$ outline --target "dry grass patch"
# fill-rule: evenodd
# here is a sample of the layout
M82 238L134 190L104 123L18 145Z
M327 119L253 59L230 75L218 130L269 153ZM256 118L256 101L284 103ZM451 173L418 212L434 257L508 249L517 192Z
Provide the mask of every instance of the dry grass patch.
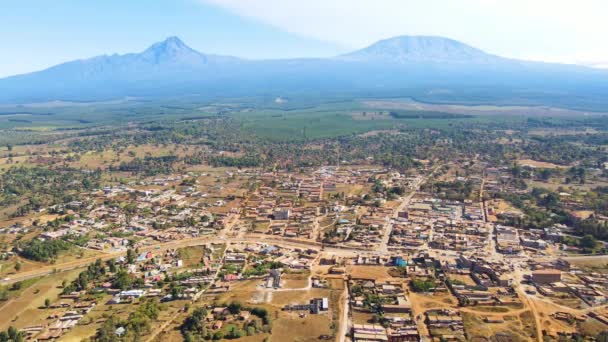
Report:
M390 278L392 279L388 272L389 268L381 266L361 266L349 265L347 268L348 274L350 274L353 279L373 279L377 281L382 281Z

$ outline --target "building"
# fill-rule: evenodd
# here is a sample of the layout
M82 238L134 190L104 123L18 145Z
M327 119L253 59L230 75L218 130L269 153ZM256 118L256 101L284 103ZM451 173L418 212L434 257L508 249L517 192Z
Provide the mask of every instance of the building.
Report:
M280 209L274 211L273 216L275 220L288 220L290 216L291 212L291 210L289 209Z
M314 298L310 300L310 309L311 313L316 314L320 313L321 312L328 311L329 307L328 300L328 298Z
M561 281L561 271L553 269L549 269L545 270L541 270L535 271L532 274L532 281L537 284L548 284Z
M271 269L270 272L270 276L272 280L272 287L277 288L279 288L281 285L281 270L279 269Z
M385 330L383 326L372 324L353 324L353 336L355 342L359 341L374 342L384 342L388 341L388 337Z

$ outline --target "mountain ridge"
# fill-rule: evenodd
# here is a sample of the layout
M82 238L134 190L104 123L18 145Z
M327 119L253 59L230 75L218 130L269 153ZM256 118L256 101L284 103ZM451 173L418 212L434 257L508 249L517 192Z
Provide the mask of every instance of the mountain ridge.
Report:
M520 61L493 55L471 46L448 38L429 36L399 36L379 41L367 47L343 55L327 58L280 59L270 60L248 60L235 57L202 53L190 47L174 35L152 45L138 53L104 55L67 62L39 71L0 79L0 103L42 102L56 100L74 101L150 96L157 97L196 94L212 97L249 96L308 92L325 94L340 93L362 93L380 96L387 94L408 95L412 90L426 92L444 88L452 90L451 97L466 96L481 96L491 88L501 89L508 96L534 98L544 94L590 94L608 99L608 72L579 66Z

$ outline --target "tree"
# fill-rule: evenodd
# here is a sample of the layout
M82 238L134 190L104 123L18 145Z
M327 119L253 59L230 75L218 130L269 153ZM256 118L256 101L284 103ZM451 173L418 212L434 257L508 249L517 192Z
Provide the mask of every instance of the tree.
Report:
M598 342L608 342L608 330L605 330L597 335L596 340Z
M112 285L114 288L118 288L122 290L126 290L130 288L131 287L133 282L130 275L128 273L125 269L121 268L116 274L115 278Z
M588 249L594 249L597 245L597 240L591 235L589 234L582 237L579 242L580 247Z
M241 303L237 302L231 302L227 307L231 314L235 315L240 313L242 307Z
M118 325L118 322L114 316L110 316L97 331L94 337L93 336L93 341L100 342L119 342L120 340L116 334L116 330Z
M429 280L425 280L413 279L411 283L412 289L416 292L429 292L433 287L434 289L434 282Z
M171 284L170 289L171 295L173 300L176 300L180 298L183 292L183 288L175 284Z
M228 339L237 339L242 337L245 336L245 332L237 327L236 326L232 326L228 333L225 337Z
M15 342L20 342L24 341L23 333L18 331L15 327L11 326L10 326L7 331L8 336L10 341Z
M191 335L196 335L201 336L205 334L205 329L204 320L207 315L207 310L204 308L196 308L193 312L184 322L180 328L182 335L186 336Z
M22 266L21 262L17 261L14 266L15 271L18 272L21 270Z
M49 308L51 303L50 299L48 298L46 298L44 303L45 307L45 308Z
M136 257L135 253L132 249L128 249L126 259L128 264L133 264L135 261Z

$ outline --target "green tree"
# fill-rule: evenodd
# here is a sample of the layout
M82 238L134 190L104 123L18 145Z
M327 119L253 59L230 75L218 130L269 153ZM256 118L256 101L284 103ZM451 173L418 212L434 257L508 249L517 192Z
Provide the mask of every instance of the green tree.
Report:
M582 237L579 242L580 247L587 249L594 249L597 245L597 240L591 235L589 234Z

